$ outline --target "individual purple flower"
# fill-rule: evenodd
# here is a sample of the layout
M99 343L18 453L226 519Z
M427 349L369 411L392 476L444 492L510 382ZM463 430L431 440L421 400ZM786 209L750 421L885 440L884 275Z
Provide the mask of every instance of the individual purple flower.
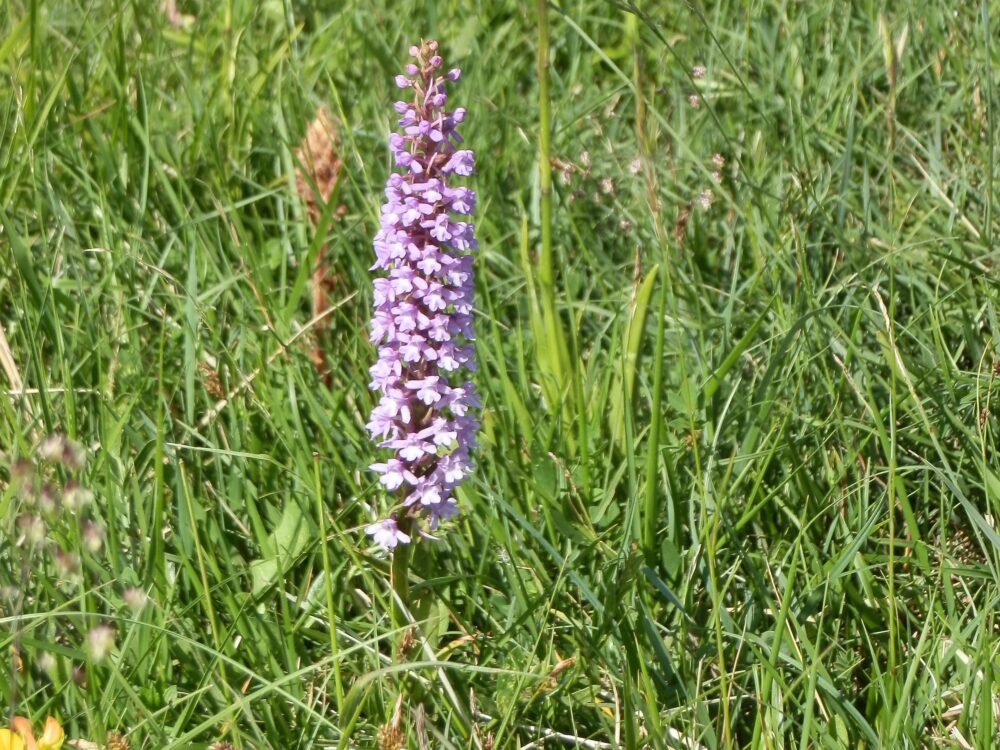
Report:
M380 475L380 483L399 498L397 508L388 518L367 527L366 532L386 549L410 542L410 525L421 522L429 531L458 512L454 489L472 472L471 455L479 425L476 414L480 402L469 374L475 370L472 326L474 277L471 253L477 249L473 224L458 218L473 215L477 199L474 190L448 182L474 173L474 153L464 148L456 127L466 119L465 108L447 110L446 82L459 80L458 68L442 74L437 41L409 49L415 59L395 81L413 99L395 103L400 131L390 135L389 146L398 171L387 179L379 229L374 239L375 263L372 268L386 274L374 280L374 310L370 339L377 348L379 360L370 369L372 389L381 394L367 427L378 447L392 450L392 456L369 467Z
M411 539L410 536L402 532L399 528L397 522L394 518L389 518L366 527L366 533L373 536L375 542L388 549L395 548L398 543L409 543Z

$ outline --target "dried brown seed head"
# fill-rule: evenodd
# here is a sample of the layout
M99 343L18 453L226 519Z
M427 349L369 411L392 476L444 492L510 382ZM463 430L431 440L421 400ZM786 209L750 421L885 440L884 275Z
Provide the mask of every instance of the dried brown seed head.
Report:
M323 211L337 184L343 164L339 156L339 140L334 122L328 110L321 108L316 117L310 124L300 146L295 152L298 163L296 174L296 188L307 207L310 219L314 226L318 224Z

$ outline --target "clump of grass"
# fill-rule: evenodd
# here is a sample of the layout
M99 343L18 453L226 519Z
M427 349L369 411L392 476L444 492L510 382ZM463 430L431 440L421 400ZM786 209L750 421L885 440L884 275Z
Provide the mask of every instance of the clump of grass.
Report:
M380 492L368 471L370 269L392 117L384 108L403 35L427 27L463 69L468 141L478 149L477 344L484 417L477 473L456 496L470 510L409 576L423 637L404 668L424 697L407 737L432 747L614 746L647 748L920 747L931 743L989 747L996 730L998 492L994 174L996 119L994 20L981 4L910 3L904 15L855 3L716 2L706 14L682 4L581 2L523 9L512 4L328 3L176 3L197 21L175 27L157 4L9 1L0 18L0 186L0 388L0 512L8 542L0 547L4 663L16 648L0 698L31 718L58 715L71 738L126 732L133 747L371 747L394 717L399 665L391 665L389 563L362 541ZM296 194L296 139L319 101L329 102L343 168L316 230ZM300 341L316 316L308 285L322 244L341 278L329 294L326 388ZM16 490L18 460L64 497L71 479L95 495L83 514L50 517ZM83 473L34 459L42 435L60 431L90 448ZM86 655L87 633L113 624L115 645L99 665ZM105 531L97 555L85 546L83 519ZM547 22L548 54L540 59L540 11Z
M20 701L44 684L57 689L67 678L85 688L91 670L101 670L115 649L117 634L110 599L119 596L137 612L144 606L141 589L128 588L95 598L94 585L103 585L95 571L108 562L107 533L94 493L79 482L87 464L89 450L58 432L42 440L29 456L14 460L7 467L9 481L7 494L12 512L5 534L11 540L2 559L8 573L18 571L16 580L9 577L0 607L11 623L9 648L11 655L10 705L13 712L21 709ZM62 742L62 728L53 718L39 742L53 750ZM22 733L29 748L34 744L29 722Z

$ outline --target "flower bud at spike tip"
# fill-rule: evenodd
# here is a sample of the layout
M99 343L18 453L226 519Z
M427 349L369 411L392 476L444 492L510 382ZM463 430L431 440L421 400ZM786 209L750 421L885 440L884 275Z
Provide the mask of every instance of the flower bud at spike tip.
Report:
M392 456L369 467L381 475L380 483L397 494L402 508L365 530L378 544L389 549L411 541L402 518L411 517L431 530L458 512L453 490L472 472L471 455L479 425L476 414L480 402L474 385L467 377L475 370L473 320L474 271L471 254L477 247L472 223L460 219L474 214L477 195L469 188L452 184L455 178L474 174L473 151L461 148L457 127L466 117L465 109L446 110L446 83L460 78L458 68L439 75L444 65L433 40L409 51L415 59L395 81L412 99L395 103L400 130L388 139L397 171L387 180L379 230L374 239L376 262L372 268L387 275L376 279L371 339L378 349L378 361L370 368L371 388L381 394L367 428L378 447L391 450Z

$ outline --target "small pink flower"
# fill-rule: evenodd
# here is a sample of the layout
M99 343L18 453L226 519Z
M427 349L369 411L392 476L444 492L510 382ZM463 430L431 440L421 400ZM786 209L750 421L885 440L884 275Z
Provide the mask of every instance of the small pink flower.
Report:
M373 537L373 541L383 547L389 549L395 548L398 543L410 543L410 536L402 532L399 528L396 519L391 517L371 525L366 528L366 533Z

